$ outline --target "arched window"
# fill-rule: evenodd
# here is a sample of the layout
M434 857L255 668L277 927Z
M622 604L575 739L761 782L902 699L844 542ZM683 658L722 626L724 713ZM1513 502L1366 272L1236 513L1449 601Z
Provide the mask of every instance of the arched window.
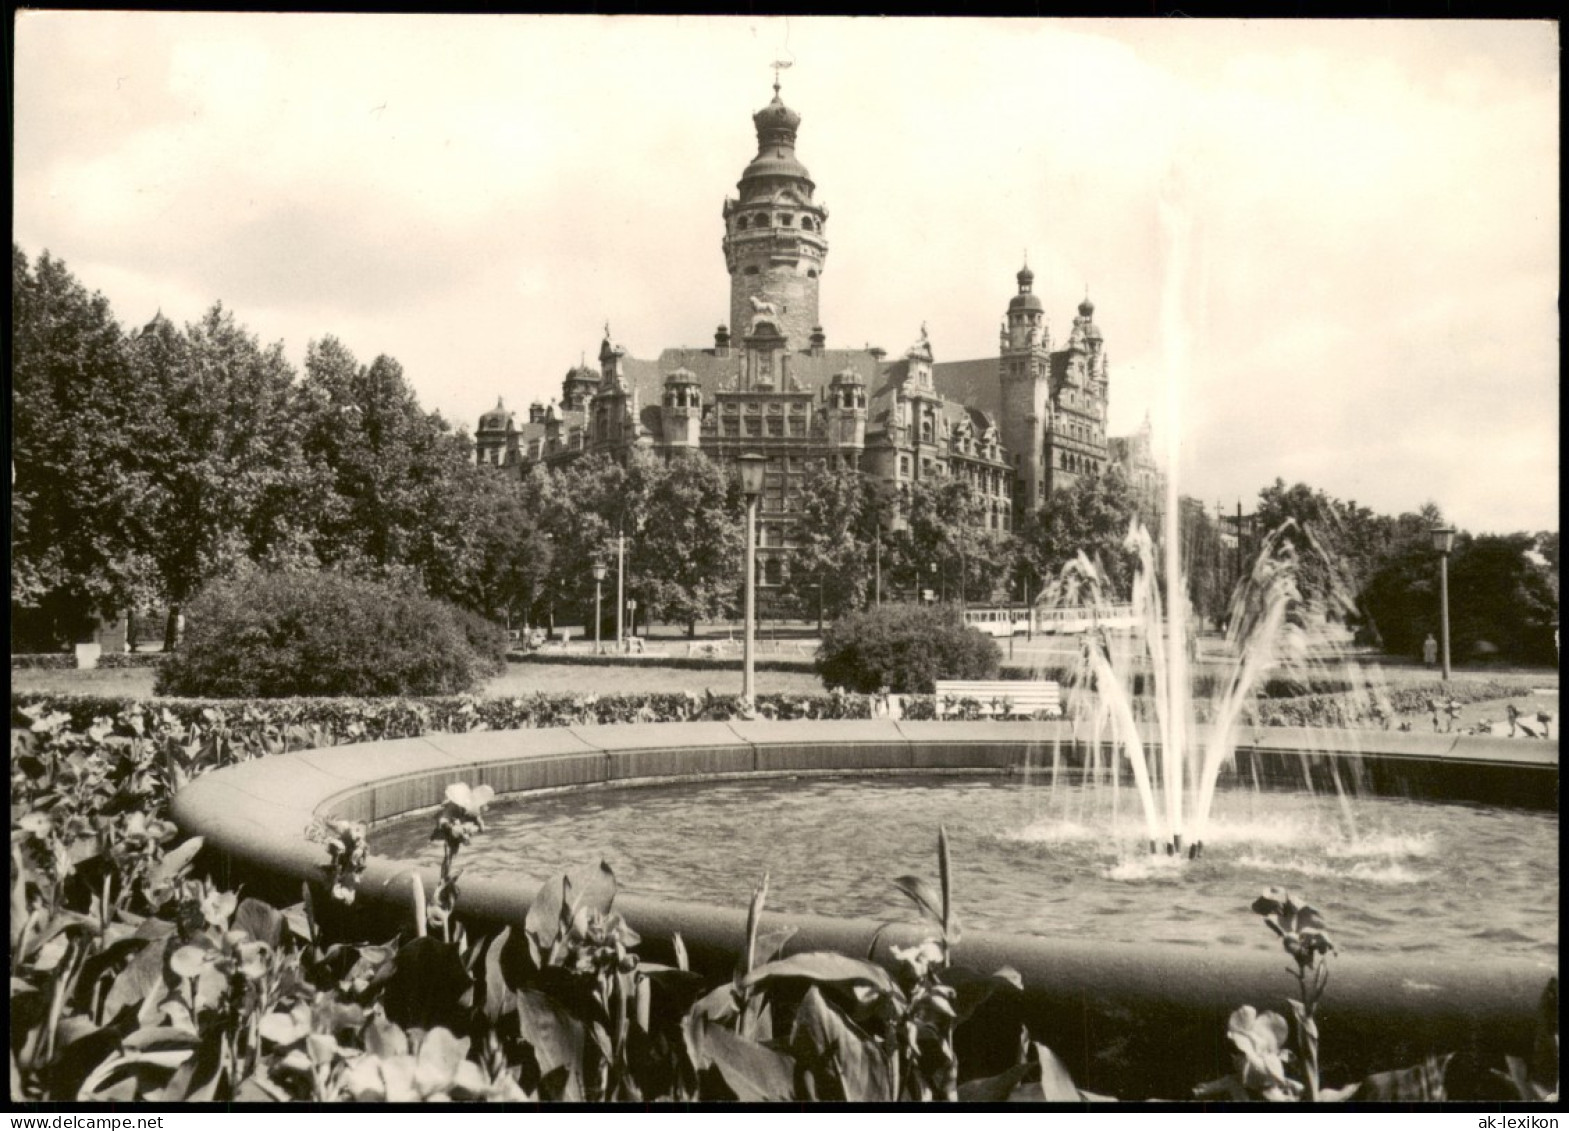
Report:
M779 225L783 227L788 227L793 226L794 217L789 214L784 214L779 217Z
M744 215L737 218L736 225L737 230L745 230L748 226L748 218Z
M810 278L818 278L818 273L815 268L809 268L807 271L807 276Z

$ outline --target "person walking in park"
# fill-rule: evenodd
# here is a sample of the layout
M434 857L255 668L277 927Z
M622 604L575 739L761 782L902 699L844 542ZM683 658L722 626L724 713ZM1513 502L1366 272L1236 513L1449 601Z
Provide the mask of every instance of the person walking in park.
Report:
M1431 669L1436 664L1438 646L1434 637L1430 632L1423 643L1422 652L1424 663L1427 668Z

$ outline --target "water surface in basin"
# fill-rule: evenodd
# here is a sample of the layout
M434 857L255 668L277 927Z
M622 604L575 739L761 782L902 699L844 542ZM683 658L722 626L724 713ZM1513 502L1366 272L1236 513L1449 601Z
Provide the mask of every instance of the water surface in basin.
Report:
M468 875L539 878L606 859L627 892L743 908L763 871L770 872L769 907L779 911L908 920L911 908L888 881L911 872L936 880L936 829L946 824L953 850L957 907L965 927L1065 937L1194 946L1217 943L1266 949L1277 944L1248 907L1261 888L1279 884L1324 912L1340 951L1528 956L1556 964L1558 927L1558 823L1556 814L1362 797L1349 806L1303 793L1232 790L1218 794L1203 857L1193 862L1149 854L1136 798L1103 784L1046 787L995 777L835 777L724 781L568 792L497 803L462 863ZM436 863L428 819L410 819L378 830L372 845L378 855Z

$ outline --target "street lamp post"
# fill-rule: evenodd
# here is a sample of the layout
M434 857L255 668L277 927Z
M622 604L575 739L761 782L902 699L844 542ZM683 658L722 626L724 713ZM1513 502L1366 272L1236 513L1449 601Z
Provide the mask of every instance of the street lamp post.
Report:
M622 526L618 522L617 547L617 603L616 626L616 653L621 654L625 649L623 638L623 613L625 605L624 588L625 558L625 540Z
M607 572L606 564L596 559L592 565L592 573L595 581L594 650L596 654L602 654L601 635L601 602L602 584Z
M755 698L753 642L755 629L756 549L756 520L758 504L764 485L764 475L767 464L766 457L756 453L747 453L738 456L742 491L746 504L744 569L745 578L743 648L743 697L749 701Z
M1433 547L1440 557L1440 593L1442 678L1446 683L1451 677L1449 611L1448 604L1447 565L1448 556L1452 552L1456 530L1452 527L1434 527L1431 533Z
M874 607L880 607L881 603L881 528L879 519L875 525L874 534Z

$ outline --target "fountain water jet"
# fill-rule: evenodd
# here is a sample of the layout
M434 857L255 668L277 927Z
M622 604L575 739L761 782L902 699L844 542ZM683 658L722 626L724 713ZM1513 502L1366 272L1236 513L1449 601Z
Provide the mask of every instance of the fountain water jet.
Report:
M1233 760L1244 710L1266 677L1281 668L1305 678L1308 664L1308 644L1302 625L1322 612L1303 598L1296 583L1296 552L1286 537L1290 524L1266 537L1252 570L1233 596L1227 640L1231 662L1216 681L1216 691L1205 712L1208 726L1200 733L1188 661L1192 644L1190 612L1180 590L1156 570L1156 548L1148 532L1135 522L1127 540L1138 561L1131 585L1132 631L1123 633L1097 627L1085 636L1079 664L1070 682L1068 707L1076 728L1087 719L1095 747L1103 731L1111 736L1111 780L1118 781L1119 761L1125 758L1139 797L1150 851L1194 859L1201 856L1219 776ZM1092 621L1111 620L1114 604L1105 571L1081 554L1047 590L1046 603L1089 608ZM1140 726L1141 703L1151 706L1161 756L1152 763L1144 730ZM1168 600L1160 600L1163 579Z

